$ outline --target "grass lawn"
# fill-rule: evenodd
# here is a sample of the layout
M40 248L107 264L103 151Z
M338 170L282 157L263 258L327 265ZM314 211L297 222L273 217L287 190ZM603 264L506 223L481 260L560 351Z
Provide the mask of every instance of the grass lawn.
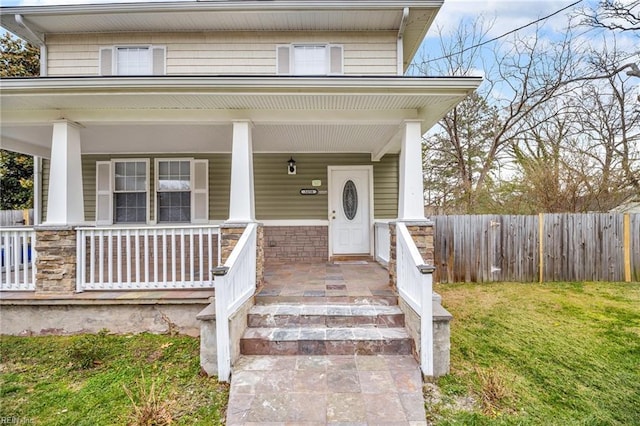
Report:
M428 417L438 425L460 424L477 425L640 425L640 283L578 283L528 284L498 283L494 284L451 284L435 286L443 299L443 304L454 316L451 341L451 375L438 380L439 391L426 387Z
M102 334L96 335L53 337L16 337L0 336L0 419L17 419L23 424L52 425L90 425L159 424L168 420L177 425L222 424L228 398L228 387L200 375L199 358L199 340L190 337L143 334L132 336L114 336ZM156 423L144 423L145 419L161 420Z

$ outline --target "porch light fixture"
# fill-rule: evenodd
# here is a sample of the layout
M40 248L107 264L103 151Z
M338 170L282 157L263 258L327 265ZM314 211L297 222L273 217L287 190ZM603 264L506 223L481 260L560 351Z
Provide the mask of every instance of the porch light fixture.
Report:
M291 175L295 175L297 170L296 163L296 162L291 156L290 159L288 161L288 174Z

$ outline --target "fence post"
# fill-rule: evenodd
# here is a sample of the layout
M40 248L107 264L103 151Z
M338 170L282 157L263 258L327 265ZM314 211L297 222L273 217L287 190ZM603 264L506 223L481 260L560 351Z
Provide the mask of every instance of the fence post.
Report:
M631 238L630 225L630 214L626 212L623 216L623 246L624 256L624 276L625 282L631 282L631 246L630 242Z
M539 227L538 225L539 251L539 283L542 283L544 279L544 213L539 213L538 217Z

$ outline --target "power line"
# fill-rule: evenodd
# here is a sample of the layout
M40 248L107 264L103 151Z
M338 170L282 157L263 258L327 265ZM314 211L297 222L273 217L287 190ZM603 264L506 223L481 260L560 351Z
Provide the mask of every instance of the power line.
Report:
M573 3L554 12L546 16L514 29L507 32L501 35L477 44L468 47L461 50L457 52L452 53L433 59L427 60L422 63L428 63L443 59L449 58L458 55L467 51L487 44L496 41L500 39L530 26L538 23L554 16L582 2L584 0L578 0Z

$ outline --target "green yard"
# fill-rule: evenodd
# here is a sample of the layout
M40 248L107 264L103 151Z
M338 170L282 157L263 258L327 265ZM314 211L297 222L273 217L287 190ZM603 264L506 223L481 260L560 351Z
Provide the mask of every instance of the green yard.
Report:
M525 284L500 283L496 284L450 284L436 286L445 306L455 317L452 327L452 375L438 380L439 392L427 386L425 393L428 399L436 402L427 405L430 419L441 425L455 424L474 425L640 425L640 283L579 283Z
M16 419L22 424L61 425L164 424L144 421L151 419L185 425L204 425L221 424L228 399L228 388L215 380L200 376L199 357L199 340L189 337L142 334L134 336L95 335L66 337L34 337L26 338L1 336L0 341L0 419Z
M452 374L438 381L439 387L426 386L428 418L438 425L640 425L640 284L602 283L522 284L495 284L450 284L437 286L445 305L456 316L452 325ZM133 336L101 335L62 337L0 337L0 418L16 418L26 424L67 425L162 424L143 422L148 417L185 425L221 424L228 397L228 387L200 375L197 339L183 336L163 336L144 334Z

